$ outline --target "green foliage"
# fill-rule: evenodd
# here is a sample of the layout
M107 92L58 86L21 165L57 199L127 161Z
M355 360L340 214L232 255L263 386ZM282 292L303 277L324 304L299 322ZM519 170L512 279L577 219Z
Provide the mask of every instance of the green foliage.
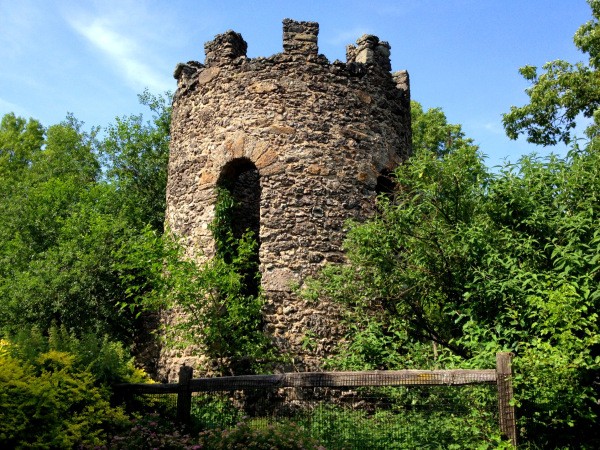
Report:
M208 226L211 232L215 241L215 247L220 258L231 264L238 252L238 246L234 236L232 223L233 219L233 213L236 206L236 202L228 189L222 188L217 188L217 200L215 204L213 222Z
M90 135L82 130L82 124L69 116L64 123L50 127L45 140L36 140L38 147L31 158L31 162L22 169L18 178L0 199L0 319L0 328L11 332L34 324L45 330L55 321L79 332L93 330L101 334L108 333L123 339L131 335L130 318L115 313L115 297L120 289L119 281L111 267L112 263L111 249L119 237L126 233L127 225L115 210L114 187L96 182L100 167L95 154L95 130ZM16 143L26 138L13 136Z
M372 352L375 341L391 358L396 358L403 346L413 347L412 341L415 337L421 342L433 342L466 357L466 349L456 345L454 339L461 334L452 314L445 313L445 309L456 308L463 304L462 290L469 272L469 252L458 232L468 227L476 210L481 208L484 187L489 177L474 146L464 146L440 159L434 152L426 151L416 155L396 172L396 181L399 187L393 198L379 198L380 215L363 224L352 223L344 246L352 265L339 267L333 266L323 272L324 283L308 284L308 292L327 296L347 304L348 323L353 327L352 335L371 343L363 348L372 354L364 356L370 361L369 368L383 368L389 365L382 352ZM353 338L342 358L357 358L360 354L352 344Z
M242 420L227 428L206 430L195 436L181 429L158 414L151 414L132 420L130 429L124 433L119 433L111 437L107 445L99 448L130 450L145 448L155 448L177 450L191 450L204 449L208 450L231 449L265 450L278 449L313 449L318 450L325 449L302 428L288 421L279 423L265 424L250 420Z
M573 139L572 132L581 116L592 121L586 128L585 133L589 139L596 137L600 128L600 37L600 0L588 0L592 13L593 19L580 27L573 39L577 48L589 56L588 63L571 64L561 59L547 63L542 68L545 72L539 75L535 66L525 66L520 69L521 75L533 85L525 91L530 99L529 104L521 107L511 107L510 112L504 115L503 121L507 134L511 139L515 139L522 133L526 133L528 142L545 145L553 145L561 141L568 145Z
M194 395L191 411L191 416L192 428L198 430L204 430L218 428L227 428L235 426L235 424L241 421L243 416L242 411L234 405L230 398L225 396L219 396L215 393L211 393L204 395Z
M0 287L0 329L11 334L34 325L46 331L54 322L76 332L80 336L92 331L100 336L107 334L128 344L135 341L139 322L127 309L118 309L117 304L127 296L118 271L118 252L148 224L161 232L163 224L170 116L169 96L153 96L146 91L139 99L155 113L152 123L142 123L142 115L118 120L107 131L105 139L98 140L98 129L84 130L83 124L70 115L61 124L50 126L46 132L37 121L28 122L11 114L5 116L0 127ZM106 174L101 175L101 156Z
M215 206L214 218L209 227L215 241L216 257L232 268L240 276L241 288L238 292L248 297L260 297L260 273L258 267L258 243L252 230L246 230L238 239L234 234L233 228L234 214L238 204L229 190L224 187L217 187L217 199Z
M216 370L225 373L244 373L263 370L276 356L268 338L262 331L262 297L247 292L248 273L257 274L255 256L257 243L249 232L238 239L233 238L230 229L223 231L217 224L226 212L217 215L212 227L221 247L216 256L203 263L199 264L185 256L182 248L169 233L161 237L149 229L122 249L120 256L123 262L120 267L123 280L127 287L128 298L122 303L123 307L138 307L144 310L176 310L184 313L182 317L170 324L164 331L170 345L185 347L194 346L200 353L209 357L217 364ZM218 203L216 210L227 209Z
M148 376L142 371L136 368L132 357L120 342L111 340L107 335L101 337L91 332L78 337L63 326L59 327L52 325L45 336L38 328L24 329L8 339L11 344L8 348L8 352L14 357L33 365L39 358L41 354L53 351L67 353L72 357L71 366L77 370L90 372L96 383L104 385L120 382L139 382L148 381Z
M108 400L108 392L104 389L96 386L94 377L89 371L77 369L74 364L75 357L68 353L52 350L41 354L32 362L22 360L14 357L7 353L0 353L0 445L4 448L74 448L80 445L95 446L103 443L107 432L124 425L126 421L126 417L121 409L111 407Z
M238 422L234 428L209 430L201 433L199 441L201 448L216 450L244 449L253 450L263 450L279 449L283 450L306 449L313 449L317 450L324 449L307 431L291 422L272 423L265 426L254 426L251 420Z
M5 114L0 123L0 183L1 193L4 194L9 182L13 182L19 179L21 175L25 172L35 157L40 151L44 140L44 129L38 121L31 119L27 121L20 117L16 117L13 113Z
M350 263L326 268L318 279L306 284L305 294L312 298L329 297L344 305L349 332L331 365L348 369L493 367L496 351L514 351L515 382L521 439L540 445L566 445L575 439L592 447L599 437L594 427L599 415L600 337L598 314L600 296L598 263L600 259L600 154L593 140L585 149L575 149L566 158L529 156L493 175L484 168L481 157L473 146L461 146L441 156L437 150L422 150L396 171L397 190L392 197L380 197L378 216L362 224L351 223L345 246Z
M413 152L420 153L423 151L429 151L439 156L443 156L461 147L473 147L473 141L465 136L461 126L457 124L449 124L446 117L441 108L434 108L424 111L422 106L417 102L413 100L411 103L411 121Z
M166 205L166 185L170 135L171 109L170 102L172 95L168 92L161 96L156 96L146 90L139 97L140 103L149 107L153 114L152 122L144 122L142 114L115 118L115 122L106 129L106 138L102 141L101 148L104 163L107 168L106 174L112 185L116 186L118 193L118 202L131 225L138 229L148 225L159 232L163 232L164 216Z
M27 196L22 203L13 203L13 207L21 211L11 215L0 232L6 238L0 246L1 250L0 259L4 264L0 270L1 325L5 330L14 331L24 326L34 324L46 330L54 320L81 333L92 330L101 334L108 333L120 338L129 339L131 335L130 319L115 310L115 299L122 290L118 277L112 267L114 259L112 253L118 242L119 236L127 235L126 224L111 213L112 203L112 191L110 187L99 185L82 192L74 181L54 180L27 189Z
M321 405L311 413L311 418L305 426L312 436L326 448L339 449L343 448L354 449L379 449L384 450L422 448L457 449L495 449L510 448L507 442L502 441L496 428L494 415L489 411L480 411L477 404L470 404L466 411L457 411L449 408L439 401L429 407L421 408L414 403L403 407L399 405L393 410L382 409L375 412L369 412L364 409L352 409L331 405Z
M89 132L84 131L82 122L78 121L74 116L69 114L63 122L57 125L52 125L46 130L45 147L42 152L37 152L30 168L30 173L34 181L42 182L54 179L71 180L84 186L96 181L100 171L100 165L96 155L98 128L94 128Z

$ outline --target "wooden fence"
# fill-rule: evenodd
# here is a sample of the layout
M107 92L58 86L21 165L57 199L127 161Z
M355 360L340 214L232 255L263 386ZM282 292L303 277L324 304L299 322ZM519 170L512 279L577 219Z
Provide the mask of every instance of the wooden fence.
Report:
M497 384L498 398L499 427L503 435L516 447L517 439L512 384L511 353L502 352L496 355L496 369L469 370L465 369L453 370L413 370L379 371L286 373L270 375L250 375L192 379L193 368L185 366L180 368L178 383L162 384L119 384L114 386L115 393L122 398L133 395L148 394L177 394L177 420L182 423L189 423L190 419L193 392L211 392L294 387L299 388L347 388L387 386L430 386L434 385L457 386L480 384Z

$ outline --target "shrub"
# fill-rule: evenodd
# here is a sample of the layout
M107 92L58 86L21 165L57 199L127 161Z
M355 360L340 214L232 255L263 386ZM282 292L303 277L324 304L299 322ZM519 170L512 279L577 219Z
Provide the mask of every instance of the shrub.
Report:
M67 353L53 350L41 354L33 363L15 358L8 352L0 352L0 448L73 448L79 445L93 446L100 445L105 441L106 433L124 425L127 419L122 409L111 407L109 403L109 393L106 389L96 386L94 377L89 371L77 369L74 365L75 356Z
M200 395L194 396L191 410L192 426L194 430L204 430L222 427L232 427L239 422L244 413L238 409L229 398L216 396L213 392L207 395Z
M317 441L311 437L308 431L290 422L284 422L266 425L261 421L243 420L230 428L207 430L194 437L160 417L157 413L132 420L130 429L126 432L112 437L102 449L135 450L142 448L156 448L174 450L218 450L222 449L269 450L273 449L284 450L309 449L318 450L325 450L325 447L318 445Z
M201 449L220 450L244 449L251 450L269 450L273 449L288 450L303 449L326 450L315 439L311 437L308 431L292 422L286 422L274 423L262 426L247 420L243 420L230 429L218 429L206 431L200 434L199 444Z
M8 339L14 344L8 347L11 354L18 359L34 363L42 353L52 350L69 353L73 358L72 364L74 368L90 372L94 377L96 383L106 385L118 382L149 382L149 377L145 372L135 367L133 358L120 342L110 340L106 335L101 337L91 332L86 333L79 337L62 326L52 325L45 336L37 327L25 329Z
M451 449L476 448L480 450L491 449L510 448L510 443L501 440L500 433L496 428L494 415L491 411L479 409L482 405L475 404L469 409L460 411L460 405L444 405L441 398L437 398L434 406L427 404L431 395L423 391L424 398L409 405L396 405L390 410L383 409L370 413L364 409L355 410L333 405L322 405L313 411L310 418L305 425L311 435L327 448L336 449L361 449L384 450L415 448L438 448Z

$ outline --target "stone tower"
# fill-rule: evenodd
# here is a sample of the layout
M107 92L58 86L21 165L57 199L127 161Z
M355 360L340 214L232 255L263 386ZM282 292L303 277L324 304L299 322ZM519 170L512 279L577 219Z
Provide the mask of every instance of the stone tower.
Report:
M204 258L214 255L215 247L208 225L213 219L217 185L228 182L240 204L236 222L240 229L251 228L258 237L261 282L267 301L264 311L266 330L277 345L294 354L297 369L315 369L341 335L335 306L324 302L314 304L298 298L290 289L325 264L343 262L342 244L344 222L349 219L363 219L374 213L376 194L389 188L388 173L409 156L411 143L409 86L407 72L390 73L390 45L371 35L362 36L355 46L347 46L347 62L330 62L318 52L318 23L283 20L283 52L270 57L249 59L246 55L247 44L239 33L228 31L205 44L205 63L192 62L177 65L174 75L178 83L173 105L167 201L167 221L171 230L181 237L191 257ZM303 349L301 344L307 335L319 337L310 351ZM185 361L170 354L164 367Z

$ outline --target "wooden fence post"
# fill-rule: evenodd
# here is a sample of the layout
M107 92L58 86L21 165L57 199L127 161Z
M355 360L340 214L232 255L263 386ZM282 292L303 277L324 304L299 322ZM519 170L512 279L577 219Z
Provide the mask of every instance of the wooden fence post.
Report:
M515 411L512 402L513 396L511 360L512 362L512 353L506 352L501 352L496 354L496 369L497 379L498 401L500 429L504 436L516 447L517 443L516 426Z
M177 421L185 425L189 425L191 414L191 399L192 393L190 389L190 381L193 375L193 368L185 365L180 368L178 385L177 404Z

